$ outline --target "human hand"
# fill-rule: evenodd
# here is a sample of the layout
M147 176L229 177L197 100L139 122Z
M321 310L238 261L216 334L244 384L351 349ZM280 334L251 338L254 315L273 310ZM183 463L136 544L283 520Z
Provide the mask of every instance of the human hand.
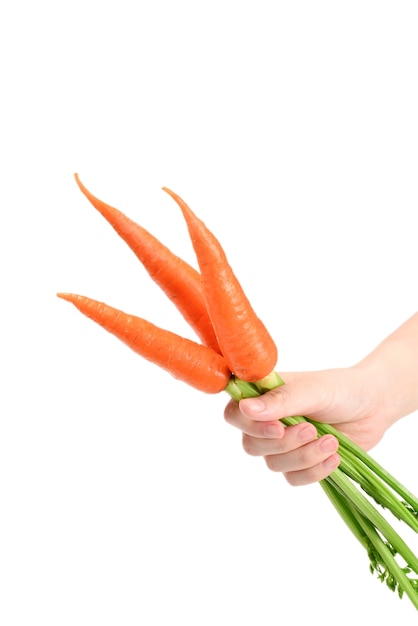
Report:
M376 445L392 422L379 385L370 385L364 368L360 365L354 367L303 373L282 374L286 384L257 398L244 399L238 403L231 400L225 410L225 420L243 432L243 449L250 455L263 457L269 469L276 472L282 472L291 485L304 485L324 479L337 467L340 461L338 453L338 440L332 435L317 436L316 428L308 422L286 427L278 420L289 416L300 415L331 424L366 450Z

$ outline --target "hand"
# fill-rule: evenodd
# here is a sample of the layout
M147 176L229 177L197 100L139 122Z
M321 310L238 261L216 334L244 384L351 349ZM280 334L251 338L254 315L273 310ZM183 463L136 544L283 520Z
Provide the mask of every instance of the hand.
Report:
M286 428L278 420L286 417L300 415L331 424L337 428L361 447L368 450L378 443L386 431L394 422L418 409L418 313L415 313L359 363L353 367L305 373L290 373L281 375L286 384L257 398L245 399L238 403L231 401L225 409L225 420L243 432L243 446L248 454L263 457L271 471L283 472L290 485L302 485L323 480L339 465L338 442L332 434L318 437L314 425L303 423Z
M370 384L361 364L351 368L329 370L317 372L282 374L286 384L265 394L261 397L242 400L239 404L231 400L225 410L225 420L243 432L243 449L250 455L263 457L269 469L282 473L291 485L303 485L325 479L340 463L337 438L329 434L318 438L315 427L311 424L303 423L285 428L278 420L291 415L301 415L332 424L367 451L380 440L392 421L387 414L380 388Z

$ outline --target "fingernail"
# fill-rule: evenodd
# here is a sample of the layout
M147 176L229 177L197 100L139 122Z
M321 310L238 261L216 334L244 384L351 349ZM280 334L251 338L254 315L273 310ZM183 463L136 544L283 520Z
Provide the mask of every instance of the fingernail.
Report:
M330 471L331 471L337 468L340 462L340 458L338 454L334 454L329 457L323 462L324 468Z
M255 398L248 398L241 401L245 407L249 409L252 412L257 413L261 413L266 407L265 402L259 397Z
M281 439L284 433L284 428L282 427L278 424L268 424L270 425L266 425L263 429L263 434L265 437L272 438Z
M313 440L316 436L316 430L313 426L309 425L307 426L306 426L298 432L297 437L298 441L301 442L307 442Z
M332 437L323 437L321 440L319 445L322 452L334 452L337 450L338 446L338 442L335 438L331 436Z

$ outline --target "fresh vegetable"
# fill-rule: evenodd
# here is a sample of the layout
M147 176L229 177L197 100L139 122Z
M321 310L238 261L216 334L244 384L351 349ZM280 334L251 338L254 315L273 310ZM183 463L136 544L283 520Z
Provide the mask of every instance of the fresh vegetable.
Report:
M92 204L128 245L143 265L151 277L173 303L204 344L220 352L212 324L208 315L199 273L185 261L173 253L147 230L130 219L120 211L97 198L85 187L76 172L75 179L81 191Z
M265 326L255 313L231 267L219 242L206 226L191 210L179 196L167 188L162 188L170 194L180 207L187 224L200 269L208 312L216 333L221 351L231 371L239 378L245 381L254 381L262 379L271 373L276 364L278 355L276 346Z
M59 297L72 303L86 316L114 335L141 356L168 371L176 378L205 393L217 393L223 390L227 384L231 373L222 356L210 348L192 341L155 325L144 319L125 313L106 304L80 295L65 293L58 293Z
M277 349L267 330L252 308L230 266L220 243L178 195L164 187L180 207L187 224L200 269L200 274L179 264L185 276L193 276L193 294L200 294L196 301L192 295L190 309L193 313L205 309L205 328L213 328L217 342L208 341L209 345L201 345L157 327L143 319L124 313L107 305L82 296L60 293L60 297L72 303L83 313L115 335L142 356L168 371L177 378L207 393L216 393L224 390L235 400L258 395L285 383L276 371ZM299 415L281 420L286 427L306 420L314 424L320 436L329 432L338 439L341 464L331 475L320 483L324 491L346 524L368 553L371 571L402 597L405 593L418 610L418 558L387 519L391 515L408 525L413 531L418 532L418 499L368 454L332 426ZM118 211L96 199L84 188L76 176L80 188L132 248L154 278L158 276L159 283L174 302L177 288L184 300L183 308L188 309L187 278L180 288L175 279L177 263L158 241ZM160 276L171 276L166 281Z
M391 590L397 590L400 597L406 594L418 610L418 558L388 521L387 516L380 512L373 503L377 504L384 510L388 511L397 519L404 522L418 533L418 499L367 453L339 431L330 425L300 416L281 419L286 427L305 421L314 424L319 435L332 434L338 439L341 462L338 468L329 476L319 483L344 521L366 550L370 561L370 571L376 573L381 581L386 583ZM253 384L234 380L229 382L226 391L237 401L245 397L260 395L261 391ZM277 374L279 382L275 386L285 384Z

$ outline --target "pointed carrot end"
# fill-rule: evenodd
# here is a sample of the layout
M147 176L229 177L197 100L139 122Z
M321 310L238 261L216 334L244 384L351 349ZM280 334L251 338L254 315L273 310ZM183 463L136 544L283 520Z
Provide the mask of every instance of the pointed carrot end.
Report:
M162 187L163 192L164 191L173 198L180 208L185 215L191 213L191 209L190 208L184 200L177 194L173 191L166 187Z
M173 198L176 199L178 197L176 193L171 190L167 187L163 186L162 189L165 192Z
M80 189L84 194L86 190L82 182L81 181L78 173L74 173L74 177L77 184Z
M76 300L77 296L74 294L62 292L59 292L56 294L58 298L65 300L72 303Z
M184 205L186 204L182 198L177 194L173 191L167 187L163 186L162 189L164 191L169 195L180 205Z

